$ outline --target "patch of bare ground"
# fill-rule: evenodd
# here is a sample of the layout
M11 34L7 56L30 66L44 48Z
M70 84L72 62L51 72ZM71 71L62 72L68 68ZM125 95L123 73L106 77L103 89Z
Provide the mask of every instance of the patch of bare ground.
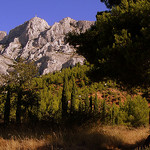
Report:
M148 131L150 130L147 128L130 128L122 126L103 126L96 124L94 125L85 125L81 127L76 127L64 129L62 128L58 130L52 130L48 127L44 126L43 128L41 127L36 127L36 128L32 130L33 129L21 128L23 129L17 131L17 127L16 129L3 129L3 132L0 128L1 133L0 138L0 150L92 150L108 150L120 150L118 149L127 150L133 149L142 144L149 134Z

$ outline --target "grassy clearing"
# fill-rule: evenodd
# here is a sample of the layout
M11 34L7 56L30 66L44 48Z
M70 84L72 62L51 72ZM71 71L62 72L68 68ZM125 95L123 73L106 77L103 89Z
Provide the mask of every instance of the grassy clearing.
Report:
M85 125L81 127L75 127L71 129L58 129L60 130L51 129L47 126L31 128L23 126L18 128L17 127L5 128L0 128L0 150L54 150L58 149L65 150L90 150L117 149L132 149L137 147L137 146L142 144L147 137L148 135L148 128L129 128L122 126L103 126L99 125L95 124L97 125Z

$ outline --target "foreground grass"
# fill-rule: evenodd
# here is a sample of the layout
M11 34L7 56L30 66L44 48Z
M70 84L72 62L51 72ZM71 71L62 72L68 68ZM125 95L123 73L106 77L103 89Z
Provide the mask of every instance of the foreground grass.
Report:
M133 149L142 144L147 137L148 135L148 128L139 128L137 129L133 128L129 128L122 126L102 126L97 124L95 125L85 125L82 127L75 127L71 129L60 129L62 128L52 130L49 126L45 125L45 126L32 127L22 126L18 128L19 127L12 127L12 126L7 128L1 127L0 130L0 150L59 150L90 150L117 149Z

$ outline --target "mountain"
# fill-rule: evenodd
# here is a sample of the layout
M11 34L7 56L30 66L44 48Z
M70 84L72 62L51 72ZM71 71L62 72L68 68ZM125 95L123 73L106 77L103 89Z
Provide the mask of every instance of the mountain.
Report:
M77 63L80 62L79 63L83 64L85 58L77 54L75 49L67 43L66 44L65 38L66 34L73 31L78 33L82 33L89 29L96 22L88 21L77 21L72 19L68 17L63 19L59 22L57 22L53 25L51 26L50 27L46 21L38 17L35 17L28 21L27 21L23 24L11 30L7 36L5 32L1 31L0 32L0 61L1 61L0 65L1 71L0 73L6 73L8 68L8 64L10 64L18 58L24 58L25 60L32 61L30 60L35 61L35 62L39 68L40 75L41 74L45 74L71 66L73 66Z

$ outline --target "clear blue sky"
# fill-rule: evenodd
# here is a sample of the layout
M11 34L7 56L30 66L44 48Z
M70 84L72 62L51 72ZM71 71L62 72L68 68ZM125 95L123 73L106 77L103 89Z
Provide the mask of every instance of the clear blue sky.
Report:
M1 0L0 5L1 3L0 14L0 31L6 31L7 33L12 29L28 20L32 18L37 14L38 17L42 18L47 21L49 25L53 25L55 21L56 22L57 22L66 17L70 17L76 20L85 20L94 21L96 20L95 16L96 16L97 11L101 11L106 10L106 8L104 4L99 1L101 0Z

